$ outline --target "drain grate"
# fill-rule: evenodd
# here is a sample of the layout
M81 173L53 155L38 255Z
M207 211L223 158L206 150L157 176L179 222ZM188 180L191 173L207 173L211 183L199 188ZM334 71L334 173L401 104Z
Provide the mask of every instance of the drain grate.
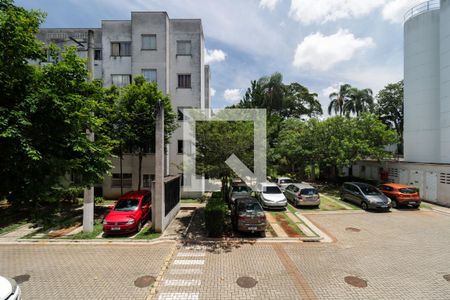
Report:
M254 278L250 277L245 277L239 277L236 282L240 287L245 288L253 288L258 283Z
M358 277L352 276L348 276L344 278L345 282L350 285L355 286L353 287L363 288L367 287L367 281Z
M446 281L450 282L450 274L446 274L448 275L444 275L443 277Z
M351 232L359 232L362 231L358 228L352 227L348 227L344 230Z
M31 276L29 274L25 274L23 275L19 275L12 278L18 283L16 284L21 284L25 282L29 281L29 280Z
M143 288L147 287L151 285L155 282L155 277L151 276L143 276L138 278L134 281L134 285L139 288Z

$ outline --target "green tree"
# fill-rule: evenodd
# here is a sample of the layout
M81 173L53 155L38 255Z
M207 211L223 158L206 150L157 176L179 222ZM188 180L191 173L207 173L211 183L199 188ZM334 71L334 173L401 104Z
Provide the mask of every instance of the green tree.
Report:
M247 166L251 169L253 168L253 129L253 122L241 121L236 122L220 121L196 121L196 170L198 174L203 174L208 178L212 178L221 179L222 183L222 191L226 191L227 182L230 177L235 175L225 162L227 158L234 154Z
M139 76L135 78L133 83L124 88L118 100L119 101L116 107L117 112L114 125L121 136L121 142L132 150L134 154L138 155L139 161L139 172L138 190L141 189L142 175L142 161L147 152L154 152L155 140L155 112L156 106L160 103L164 106L165 110L164 118L165 142L167 145L171 136L176 127L175 113L173 112L169 97L164 95L158 88L158 84L151 82L145 82L144 76Z
M360 89L353 87L348 90L348 98L349 98L343 107L343 112L347 117L354 113L357 117L362 113L367 112L373 112L374 108L373 94L372 90L367 88L365 89Z
M404 113L404 87L403 80L396 83L389 84L377 94L376 98L377 100L376 113L383 122L391 128L395 129L399 137L398 153L403 154L403 135Z
M87 82L88 74L84 60L78 57L75 48L69 48L61 56L54 47L51 50L56 63L35 69L32 86L22 100L18 99L16 105L8 110L9 126L1 130L2 147L15 145L15 148L7 150L7 157L1 161L1 177L6 179L1 182L0 196L5 196L12 201L46 200L59 191L67 187L67 174L78 174L80 187L91 186L100 181L110 168L111 142L108 136L102 134L101 128L105 122L104 118L98 117L96 113L103 110L104 93L100 82ZM89 141L86 135L86 128L90 128L97 132L95 141Z
M340 85L339 90L338 92L334 92L329 95L329 97L331 101L328 107L328 114L331 115L333 111L337 116L338 113L341 117L342 116L344 112L344 107L345 103L349 100L349 92L351 88L352 87L348 84L342 84L344 85Z

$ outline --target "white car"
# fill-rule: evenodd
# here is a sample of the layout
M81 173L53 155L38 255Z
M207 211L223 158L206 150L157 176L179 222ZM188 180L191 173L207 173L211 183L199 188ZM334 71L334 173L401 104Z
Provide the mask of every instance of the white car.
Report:
M287 205L287 200L285 196L280 189L275 183L270 183L268 182L260 184L258 188L257 197L259 201L264 208L279 208L284 209Z
M14 279L7 278L0 276L0 300L20 300L21 298L21 292L20 288Z
M287 177L281 177L276 179L276 183L281 190L284 191L285 188L289 185L293 183L293 180L291 178Z

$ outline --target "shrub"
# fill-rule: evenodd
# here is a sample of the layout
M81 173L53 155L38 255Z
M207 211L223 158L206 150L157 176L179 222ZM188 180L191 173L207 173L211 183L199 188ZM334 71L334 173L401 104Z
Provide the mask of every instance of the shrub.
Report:
M100 204L104 202L104 198L102 197L95 197L94 202L96 205Z
M224 201L220 198L211 198L207 203L205 209L205 224L208 235L213 237L217 237L221 236L224 230L225 220L227 213L227 206Z
M216 192L212 192L212 194L211 198L222 198L222 193L217 191Z

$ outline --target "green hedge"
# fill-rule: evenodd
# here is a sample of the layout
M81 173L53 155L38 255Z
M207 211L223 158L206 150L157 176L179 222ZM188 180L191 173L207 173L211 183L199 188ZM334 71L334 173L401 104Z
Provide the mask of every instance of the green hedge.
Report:
M220 237L224 230L225 220L228 211L227 206L221 198L211 198L207 203L205 209L205 224L208 235L212 237Z

